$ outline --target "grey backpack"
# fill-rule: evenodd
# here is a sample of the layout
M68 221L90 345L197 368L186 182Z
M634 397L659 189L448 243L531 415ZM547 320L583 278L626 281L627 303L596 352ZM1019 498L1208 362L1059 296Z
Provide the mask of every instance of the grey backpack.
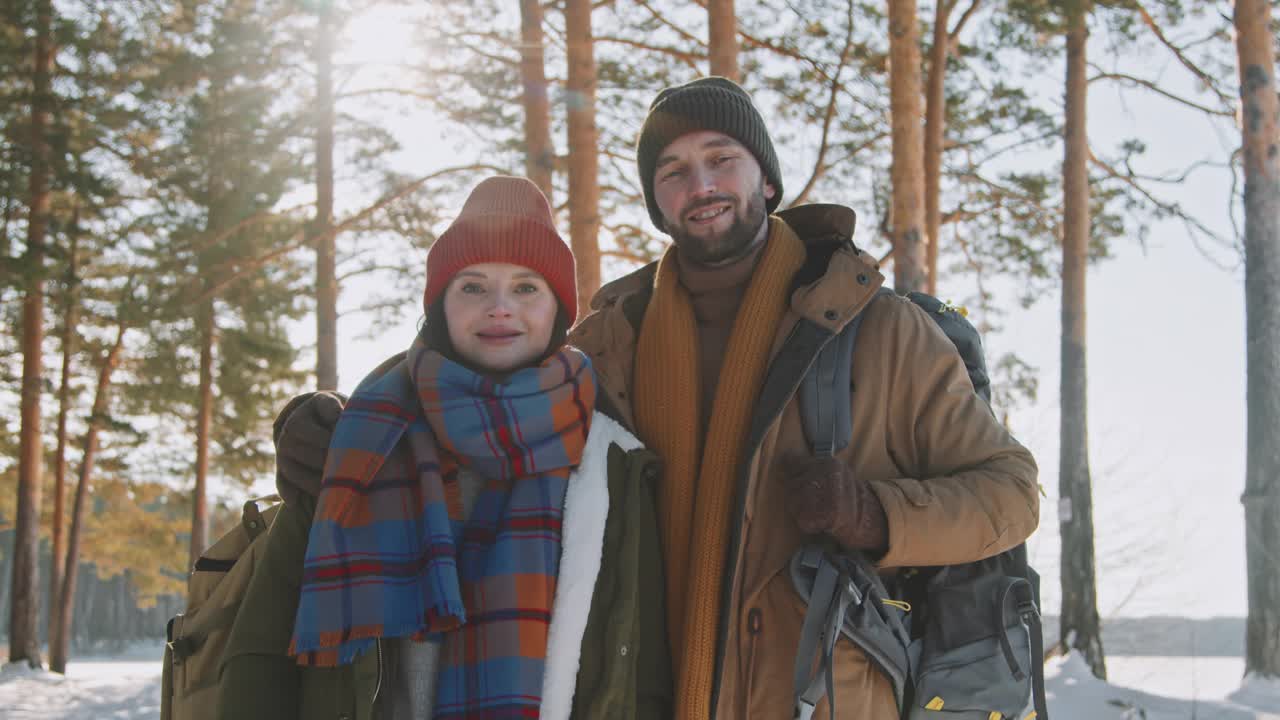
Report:
M892 683L902 720L1048 720L1043 681L1043 645L1039 609L1039 577L1028 565L1025 544L978 562L935 568L909 568L888 589L871 564L860 554L814 543L802 547L791 560L791 578L807 608L794 668L795 719L809 720L822 697L829 696L830 718L836 717L832 667L835 644L843 639L858 646ZM849 395L853 348L865 309L825 345L801 383L799 399L805 435L815 456L832 456L852 441ZM965 363L976 392L990 403L990 382L978 332L959 312L929 295L911 292L907 297L935 320L956 346Z

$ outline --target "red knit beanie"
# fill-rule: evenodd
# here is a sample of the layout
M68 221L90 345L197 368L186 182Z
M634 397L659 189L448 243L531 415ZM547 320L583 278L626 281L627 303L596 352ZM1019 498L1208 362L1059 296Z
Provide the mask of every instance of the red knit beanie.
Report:
M570 249L555 229L548 201L536 185L525 177L495 176L483 180L472 191L458 216L430 248L427 259L427 283L424 295L424 307L429 307L443 293L451 279L465 267L480 263L506 263L523 266L535 271L544 278L559 301L571 325L576 320L577 304L575 261Z

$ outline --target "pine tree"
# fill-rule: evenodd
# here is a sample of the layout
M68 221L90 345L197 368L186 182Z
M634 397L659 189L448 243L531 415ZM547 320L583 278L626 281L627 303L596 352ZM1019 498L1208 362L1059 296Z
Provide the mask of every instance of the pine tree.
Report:
M925 251L929 238L924 236L924 148L921 127L921 68L916 0L889 0L890 82L893 157L892 170L892 186L893 208L891 219L893 237L894 287L900 295L923 288L927 285Z
M739 47L737 35L737 23L734 0L710 0L706 3L708 16L708 27L709 69L711 75L719 75L736 81L740 80L738 65L738 55Z
M520 69L524 115L525 173L542 191L549 201L554 202L554 148L551 137L551 124L548 83L546 78L542 5L539 0L520 0L521 27L520 58Z
M35 7L35 44L32 74L31 118L28 141L31 155L27 206L28 210L27 243L22 272L27 279L22 312L22 341L23 365L21 400L21 419L14 555L9 625L9 657L11 662L25 661L34 667L41 664L37 623L38 595L38 523L43 481L43 438L41 432L41 400L43 384L45 261L49 206L50 143L47 133L53 106L51 89L54 49L52 33L54 14L51 0L40 0Z
M1280 678L1280 534L1280 455L1275 448L1280 426L1280 252L1280 155L1277 151L1279 112L1278 108L1271 4L1263 0L1237 0L1234 11L1239 67L1243 151L1245 215L1245 271L1248 415L1246 482L1244 496L1248 598L1246 641L1246 671L1263 677Z
M599 162L596 111L596 94L597 78L592 27L593 0L566 0L564 8L568 67L566 88L568 125L568 192L570 243L575 257L578 294L578 315L583 318L590 310L590 301L601 285L599 240L600 216Z
M1062 586L1062 609L1060 625L1064 645L1081 651L1096 677L1107 678L1097 601L1097 587L1093 516L1092 482L1089 468L1087 427L1086 276L1091 229L1087 123L1087 57L1089 2L1072 2L1067 13L1064 190L1063 271L1061 358L1061 435L1059 473Z
M338 288L336 273L336 241L333 230L334 196L334 143L333 53L338 22L333 2L321 0L317 9L317 38L314 49L317 85L314 108L315 128L315 160L316 214L309 231L316 255L316 326L317 332L316 387L320 390L336 390L338 382L337 350Z

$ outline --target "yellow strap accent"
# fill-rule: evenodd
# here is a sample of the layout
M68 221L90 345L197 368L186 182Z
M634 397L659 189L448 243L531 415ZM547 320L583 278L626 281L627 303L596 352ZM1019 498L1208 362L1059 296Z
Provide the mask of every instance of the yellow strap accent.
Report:
M942 709L944 705L943 699L939 696L935 696L924 708L937 711Z
M1034 720L1038 716L1037 711L1033 710L1022 720Z
M1002 720L1003 716L1000 712L996 711L992 711L989 715L988 720Z
M912 607L910 603L903 601L890 599L886 599L881 602L885 605L896 608L904 612L911 612Z

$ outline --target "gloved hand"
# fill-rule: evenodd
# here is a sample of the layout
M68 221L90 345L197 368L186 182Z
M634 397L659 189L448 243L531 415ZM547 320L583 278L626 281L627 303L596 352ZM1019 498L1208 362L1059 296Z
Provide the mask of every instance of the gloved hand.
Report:
M887 550L889 538L887 518L882 504L869 483L856 477L847 464L836 458L794 457L783 462L788 471L783 478L787 508L802 532L811 535L824 534L850 550L863 550L882 555Z
M287 502L298 490L314 496L319 494L325 460L334 428L347 400L346 396L333 391L318 391L295 396L277 416L273 426L273 435L276 447L277 486L280 493Z

